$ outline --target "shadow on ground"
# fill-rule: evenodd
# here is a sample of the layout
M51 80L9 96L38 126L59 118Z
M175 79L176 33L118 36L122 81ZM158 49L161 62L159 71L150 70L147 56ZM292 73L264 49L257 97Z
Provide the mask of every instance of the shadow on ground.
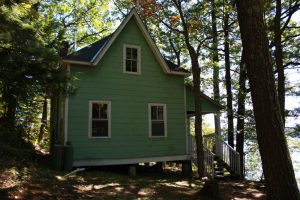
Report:
M162 172L157 172L156 168L146 167L138 167L136 176L129 176L127 173L127 167L100 167L86 168L86 170L70 176L65 176L68 172L59 172L49 169L47 162L31 164L22 164L18 161L0 160L0 195L1 199L36 199L40 200L45 199L175 199L200 199L202 200L211 199L206 197L201 193L204 183L198 179L181 176L180 171L176 168L167 168ZM263 186L257 182L224 180L218 183L222 199L253 199L260 200L265 199Z
M12 164L7 167L0 166L0 177L3 181L0 185L0 191L1 199L133 199L137 198L156 199L200 199L197 193L201 188L203 184L200 180L194 180L181 176L178 171L166 170L162 173L156 172L150 168L139 168L136 176L132 177L127 175L127 168L117 167L88 168L84 171L70 176L65 176L66 172L58 172L38 165L22 166Z

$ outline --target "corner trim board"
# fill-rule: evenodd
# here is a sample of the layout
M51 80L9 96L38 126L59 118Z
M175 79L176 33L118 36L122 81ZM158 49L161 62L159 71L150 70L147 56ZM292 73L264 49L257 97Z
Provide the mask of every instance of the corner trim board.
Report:
M68 120L69 104L69 98L70 97L66 96L65 101L64 120L65 118L64 129L64 144L65 146L68 140ZM67 73L70 73L70 64L68 64L67 67Z
M186 100L186 90L185 83L183 85L184 104L184 110L185 126L185 131L186 147L186 154L189 154L189 131L190 127L188 125L187 119L188 121L189 119L187 115ZM185 81L184 79L183 82L185 82Z

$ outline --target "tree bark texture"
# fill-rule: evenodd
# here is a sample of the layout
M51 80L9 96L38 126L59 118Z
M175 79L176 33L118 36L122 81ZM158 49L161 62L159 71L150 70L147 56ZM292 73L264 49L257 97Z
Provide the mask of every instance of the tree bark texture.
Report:
M245 58L247 73L249 79L252 101L253 101L254 115L256 123L257 139L261 156L263 169L266 181L267 191L267 198L273 200L282 199L288 199L299 200L300 196L296 181L293 167L284 133L284 126L277 94L268 45L268 41L263 16L263 0L237 0L238 21L239 21L242 42L245 54Z
M5 104L6 107L4 115L4 122L11 127L14 127L16 123L16 112L18 103L16 97L11 89L12 88L14 88L8 84L9 85L4 86L3 89L4 87L3 93L3 97Z
M220 79L219 72L219 63L218 44L218 39L217 26L216 9L215 0L211 0L211 4L212 12L211 10L212 30L212 39L213 41L212 46L212 50L211 55L212 53L213 71L213 84L214 100L218 102L220 102L220 98L219 79ZM215 131L216 137L220 137L221 127L220 113L219 112L214 114ZM218 144L215 144L215 151L216 155L221 156L221 153L220 148Z
M275 57L276 67L278 74L278 82L277 86L279 103L280 104L281 114L283 118L283 122L285 122L285 79L283 63L283 52L281 36L281 26L280 21L281 23L281 14L282 10L281 5L281 0L276 0L276 13L274 23L274 27L275 53Z
M237 105L238 103L237 118L237 125L236 144L236 149L237 151L240 155L240 164L241 174L241 178L244 178L245 174L244 173L244 137L245 117L245 109L246 89L246 71L244 59L244 53L242 53L241 61L240 66L239 86L238 96L238 100Z
M228 144L232 147L234 148L234 132L233 115L233 111L232 98L233 100L232 89L231 77L230 68L230 61L229 32L229 14L225 7L224 12L224 44L225 64L225 79L226 83L227 101L227 108L228 128ZM226 8L228 3L227 0L226 0L224 5Z
M48 106L48 103L46 97L43 102L43 107L42 116L40 129L38 137L38 142L41 142L44 136L44 131L46 127L47 123Z
M202 118L201 105L200 84L200 76L201 72L198 61L198 58L194 49L190 47L189 49L191 57L192 67L193 80L195 99L195 133L196 137L197 155L197 159L198 171L199 177L204 177L205 173L204 172L204 154L203 147L202 126Z

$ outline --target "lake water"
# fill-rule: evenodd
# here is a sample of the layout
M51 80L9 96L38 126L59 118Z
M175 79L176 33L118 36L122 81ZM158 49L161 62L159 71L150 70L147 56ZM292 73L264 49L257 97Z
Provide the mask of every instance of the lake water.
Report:
M291 158L293 162L294 169L296 178L297 180L299 190L300 188L300 151L296 151L296 152L291 153Z
M300 150L294 151L290 153L293 164L295 175L298 185L299 191L300 189ZM246 171L246 178L250 180L256 180L256 181L260 180L262 172L262 169L260 164L259 164L256 169L257 170L251 171ZM252 162L249 160L245 162ZM248 173L251 172L253 173ZM258 162L260 162L259 160Z

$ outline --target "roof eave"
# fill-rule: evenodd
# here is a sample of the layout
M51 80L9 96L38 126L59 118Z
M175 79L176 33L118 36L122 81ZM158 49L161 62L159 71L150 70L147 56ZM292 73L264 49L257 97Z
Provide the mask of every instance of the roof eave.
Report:
M221 109L219 110L226 108L224 106L219 103L215 100L206 95L202 92L200 90L200 93L201 97L202 97L215 105ZM185 87L188 88L193 89L193 86L189 85L190 84L185 84Z
M220 108L220 109L224 109L224 106L219 103L213 99L206 95L202 92L201 91L201 96L205 99L209 101Z
M189 72L182 72L174 71L170 70L169 74L180 75L182 75L186 77L190 76L192 74Z
M65 63L73 64L84 65L90 66L94 66L94 64L90 62L80 61L73 60L63 59L62 61Z

